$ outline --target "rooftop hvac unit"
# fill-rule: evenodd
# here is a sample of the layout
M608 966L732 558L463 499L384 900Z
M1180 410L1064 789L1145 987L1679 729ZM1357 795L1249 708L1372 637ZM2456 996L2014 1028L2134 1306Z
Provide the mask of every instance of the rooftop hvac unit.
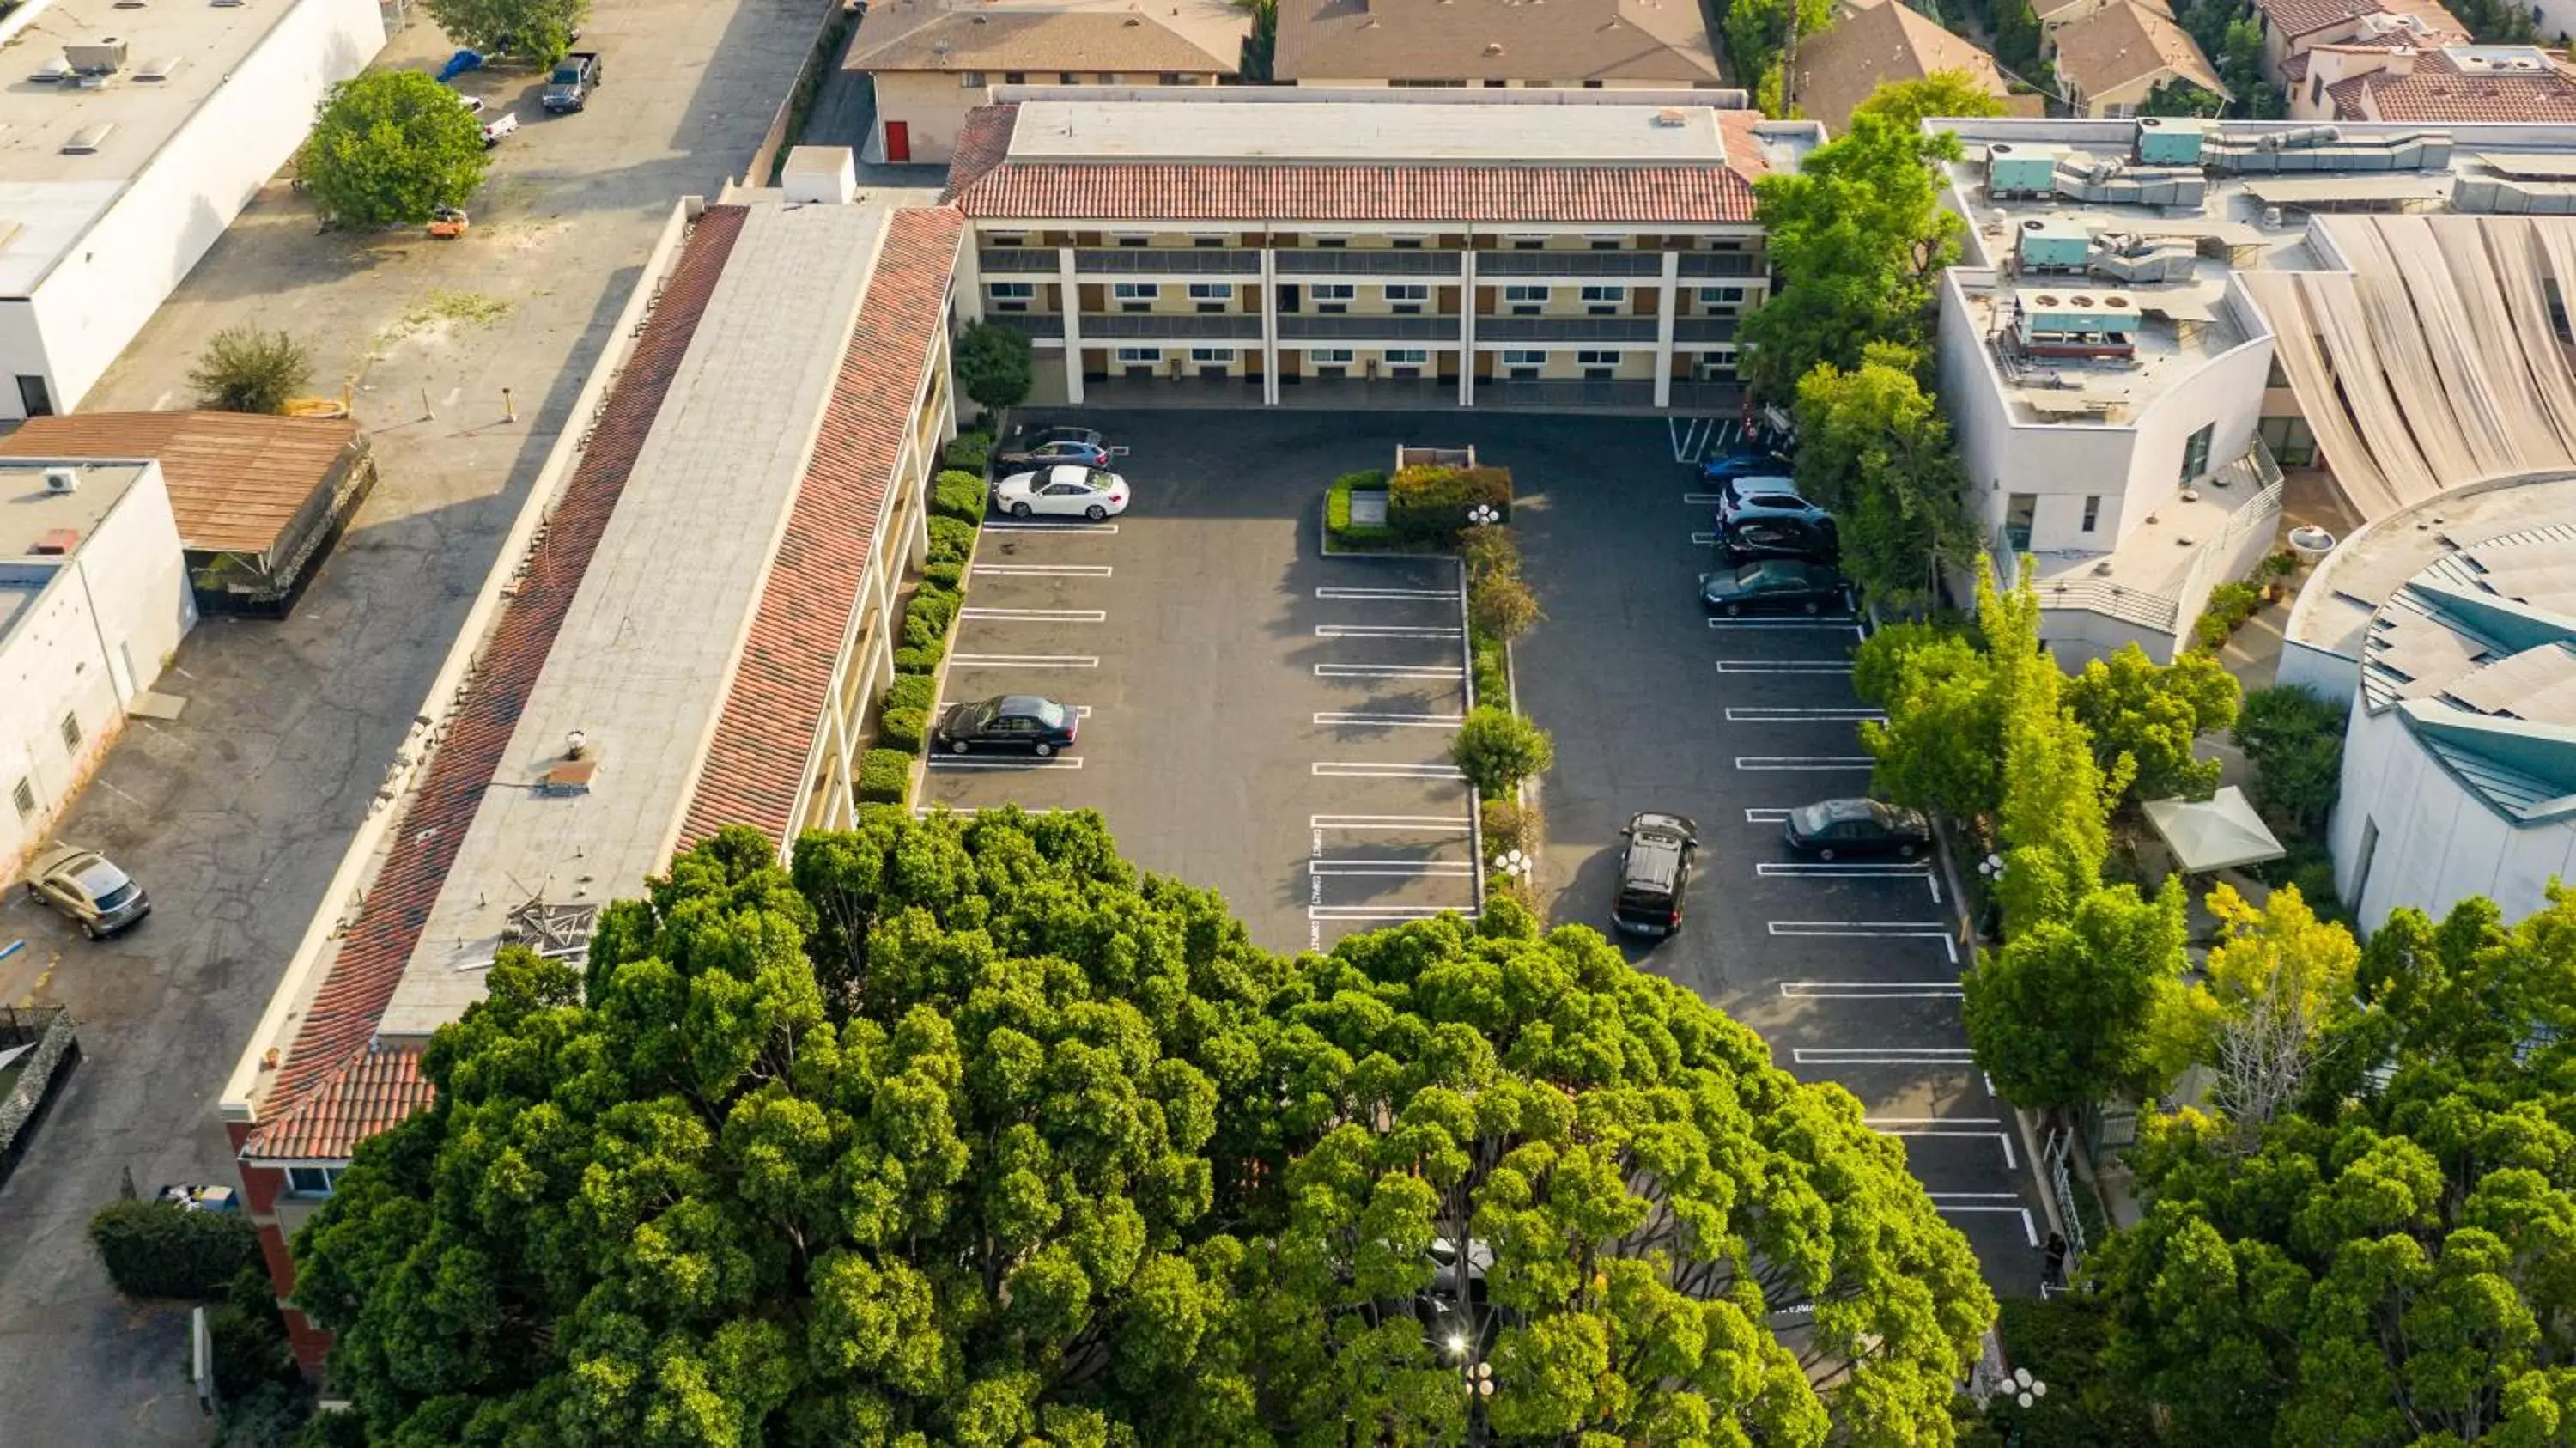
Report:
M75 43L64 46L64 55L72 72L85 75L101 75L113 73L123 68L128 58L128 44L123 38L110 36L91 43Z
M46 493L60 495L75 493L79 488L79 478L75 470L67 467L49 467L44 472L44 485Z

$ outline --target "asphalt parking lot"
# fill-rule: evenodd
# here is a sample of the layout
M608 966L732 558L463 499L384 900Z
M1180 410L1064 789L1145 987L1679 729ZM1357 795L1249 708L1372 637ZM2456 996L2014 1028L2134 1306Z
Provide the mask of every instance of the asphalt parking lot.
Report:
M1384 461L1382 448L1353 440L1339 418L1088 412L1081 420L1133 448L1117 465L1135 490L1131 510L1106 524L990 519L981 538L944 680L943 704L1020 692L1050 696L1082 713L1076 746L1051 759L934 756L918 808L1099 809L1138 864L1220 889L1259 942L1272 949L1324 948L1351 931L1477 906L1470 794L1445 752L1466 707L1462 603L1449 560L1324 557L1318 515L1323 487L1336 473Z

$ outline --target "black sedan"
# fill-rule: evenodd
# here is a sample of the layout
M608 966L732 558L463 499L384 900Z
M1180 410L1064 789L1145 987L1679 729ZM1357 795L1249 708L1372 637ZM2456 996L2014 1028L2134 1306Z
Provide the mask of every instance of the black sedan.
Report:
M1832 564L1838 556L1838 537L1832 529L1791 518L1747 519L1721 531L1718 547L1725 563L1736 566L1769 558Z
M1731 616L1749 612L1788 611L1817 615L1828 610L1847 611L1851 605L1848 585L1831 566L1788 559L1768 559L1701 575L1700 591L1703 604L1712 611Z
M1880 855L1910 860L1929 850L1932 837L1928 821L1919 812L1873 800L1856 798L1823 801L1788 811L1783 838L1793 851L1827 862L1845 856Z
M953 754L964 754L980 750L1019 751L1046 758L1074 745L1080 723L1076 709L1039 696L1000 696L956 705L945 712L934 732L934 747Z

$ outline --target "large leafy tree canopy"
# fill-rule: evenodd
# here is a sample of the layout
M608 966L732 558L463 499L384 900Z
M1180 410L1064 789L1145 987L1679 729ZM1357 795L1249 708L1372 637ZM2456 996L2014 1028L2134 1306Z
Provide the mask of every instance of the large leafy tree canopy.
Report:
M2130 802L2171 798L2208 799L2219 785L2220 764L2195 758L2192 747L2199 736L2231 728L2237 721L2242 687L2212 653L2186 650L2169 665L2157 665L2133 642L2106 658L2093 659L2067 685L2068 703L2089 734L2098 761L2107 772L2125 755L2134 771L2127 797Z
M1916 377L1920 357L1910 348L1876 342L1865 347L1861 364L1849 372L1823 361L1796 384L1801 445L1795 468L1802 493L1840 518L1841 567L1874 598L1899 607L1920 604L1934 597L1941 568L1962 564L1975 553L1974 531L1962 503L1965 480L1944 417Z
M419 70L369 70L333 87L318 107L317 118L301 154L300 173L324 214L336 221L358 227L426 223L438 207L461 207L480 186L489 165L478 122L458 103L457 94Z
M2142 1226L2117 1235L2095 1261L2112 1327L2102 1370L2163 1406L2173 1441L2328 1445L2559 1444L2576 1424L2576 1082L2576 897L2556 892L2545 912L2505 930L2491 901L2469 900L2438 925L2414 910L2398 911L2367 946L2357 974L2364 1005L2339 1024L2300 1109L2274 1118L2247 1155L2229 1125L2188 1113L2154 1122L2135 1160L2153 1203Z
M515 953L495 965L489 998L439 1035L426 1058L437 1106L365 1146L298 1245L299 1300L339 1337L334 1364L377 1439L402 1443L1454 1443L1943 1442L1949 1395L1993 1309L1966 1249L1845 1092L1794 1083L1749 1032L1576 927L1543 935L1506 902L1481 925L1425 921L1288 963L1254 948L1214 895L1134 872L1093 815L874 822L800 842L792 878L750 831L720 835L603 919L587 974Z

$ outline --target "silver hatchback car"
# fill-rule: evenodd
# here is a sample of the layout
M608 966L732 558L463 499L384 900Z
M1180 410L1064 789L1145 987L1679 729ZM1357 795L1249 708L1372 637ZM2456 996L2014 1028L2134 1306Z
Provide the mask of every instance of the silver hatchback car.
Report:
M59 845L37 855L24 884L30 898L53 908L77 924L89 939L100 939L128 929L149 914L151 907L147 893L124 871L95 851L72 845Z

